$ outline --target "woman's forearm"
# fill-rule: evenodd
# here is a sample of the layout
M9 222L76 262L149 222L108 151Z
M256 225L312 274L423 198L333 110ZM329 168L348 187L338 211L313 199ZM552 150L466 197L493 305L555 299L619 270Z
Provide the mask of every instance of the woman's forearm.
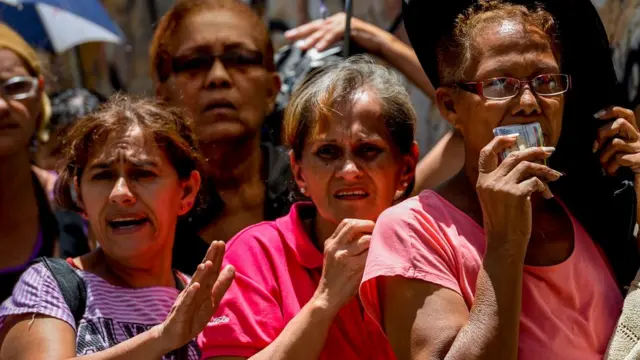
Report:
M495 249L489 244L478 277L475 297L467 324L462 327L455 339L445 359L484 360L516 360L518 356L519 325L520 321L524 259L524 254L516 254L502 248ZM491 245L491 238L487 241Z
M385 40L381 42L380 56L390 63L393 67L397 69L411 81L415 85L419 88L433 101L435 100L435 89L423 69L414 50L409 46L393 35L381 29L377 30L384 32L384 36L380 35Z
M267 359L273 360L298 359L303 360L318 359L325 344L329 329L336 315L334 311L328 309L326 305L319 301L312 299L301 310L286 326L280 335L271 344L250 359L257 360Z

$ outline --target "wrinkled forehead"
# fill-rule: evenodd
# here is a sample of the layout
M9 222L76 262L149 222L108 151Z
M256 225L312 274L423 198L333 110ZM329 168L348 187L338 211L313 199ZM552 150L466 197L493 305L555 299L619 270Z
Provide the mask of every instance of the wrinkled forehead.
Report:
M106 133L100 135L94 139L93 144L89 149L89 166L99 163L113 165L125 163L135 164L147 162L159 162L163 159L163 155L152 136L147 134L138 126L131 126L130 128Z
M372 91L364 90L359 90L350 97L339 103L333 104L329 107L327 112L317 112L316 117L315 126L308 141L354 141L372 139L389 139L383 112L383 106L381 100Z
M224 9L216 9L192 14L185 18L173 34L169 48L172 55L182 55L196 50L201 51L205 49L215 52L221 52L230 47L240 47L252 50L266 51L266 40L261 38L260 31L251 22L232 11Z
M28 68L22 58L13 51L7 48L0 47L0 80L6 80L14 76L27 76L31 75Z
M558 54L555 53L549 36L540 29L534 26L526 26L517 21L506 19L499 22L480 25L473 34L471 50L471 59L468 71L476 75L481 75L487 73L511 73L511 76L526 76L531 73L542 72L556 72L560 70Z

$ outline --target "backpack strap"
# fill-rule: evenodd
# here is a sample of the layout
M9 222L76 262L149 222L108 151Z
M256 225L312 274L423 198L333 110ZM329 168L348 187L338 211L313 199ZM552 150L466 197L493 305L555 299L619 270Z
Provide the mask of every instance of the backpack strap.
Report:
M77 328L85 312L87 293L84 281L64 259L41 257L33 261L36 263L42 263L52 275L56 281L63 297L75 320Z

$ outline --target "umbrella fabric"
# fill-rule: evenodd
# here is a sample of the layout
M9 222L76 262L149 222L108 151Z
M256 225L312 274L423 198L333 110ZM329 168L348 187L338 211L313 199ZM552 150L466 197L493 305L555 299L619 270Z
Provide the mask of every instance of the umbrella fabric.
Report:
M96 0L0 0L0 21L4 22L16 30L33 46L60 53L80 44L94 41L119 43L123 37L120 29L112 22L103 6Z

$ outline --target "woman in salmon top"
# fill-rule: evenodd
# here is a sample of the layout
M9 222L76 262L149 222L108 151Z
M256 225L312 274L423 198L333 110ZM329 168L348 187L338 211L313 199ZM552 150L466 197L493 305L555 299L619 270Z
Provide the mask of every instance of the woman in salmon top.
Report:
M466 151L464 170L437 192L427 191L382 213L376 225L360 291L365 308L384 329L398 359L601 359L622 306L622 288L631 281L639 262L632 234L634 201L633 186L612 175L625 167L640 168L640 137L633 111L614 106L578 121L576 110L591 104L572 103L571 77L561 65L561 44L554 18L545 9L491 1L481 1L457 17L453 32L436 49L440 82L436 95L441 114L462 134ZM516 143L517 136L493 136L494 127L536 122L541 126L546 147L535 147L513 152L502 161L499 154ZM592 79L576 74L575 83L584 86ZM589 139L583 130L596 123ZM613 183L625 186L613 192ZM593 164L577 167L570 162Z
M301 359L388 359L394 356L380 328L363 314L361 303L356 295L368 249L371 231L379 214L411 191L418 147L414 141L415 115L406 92L399 80L391 71L364 58L357 57L328 67L301 86L292 99L285 114L285 142L291 147L290 158L295 181L300 191L309 201L296 203L286 217L248 227L228 242L225 262L236 267L236 279L217 312L198 340L204 358Z

